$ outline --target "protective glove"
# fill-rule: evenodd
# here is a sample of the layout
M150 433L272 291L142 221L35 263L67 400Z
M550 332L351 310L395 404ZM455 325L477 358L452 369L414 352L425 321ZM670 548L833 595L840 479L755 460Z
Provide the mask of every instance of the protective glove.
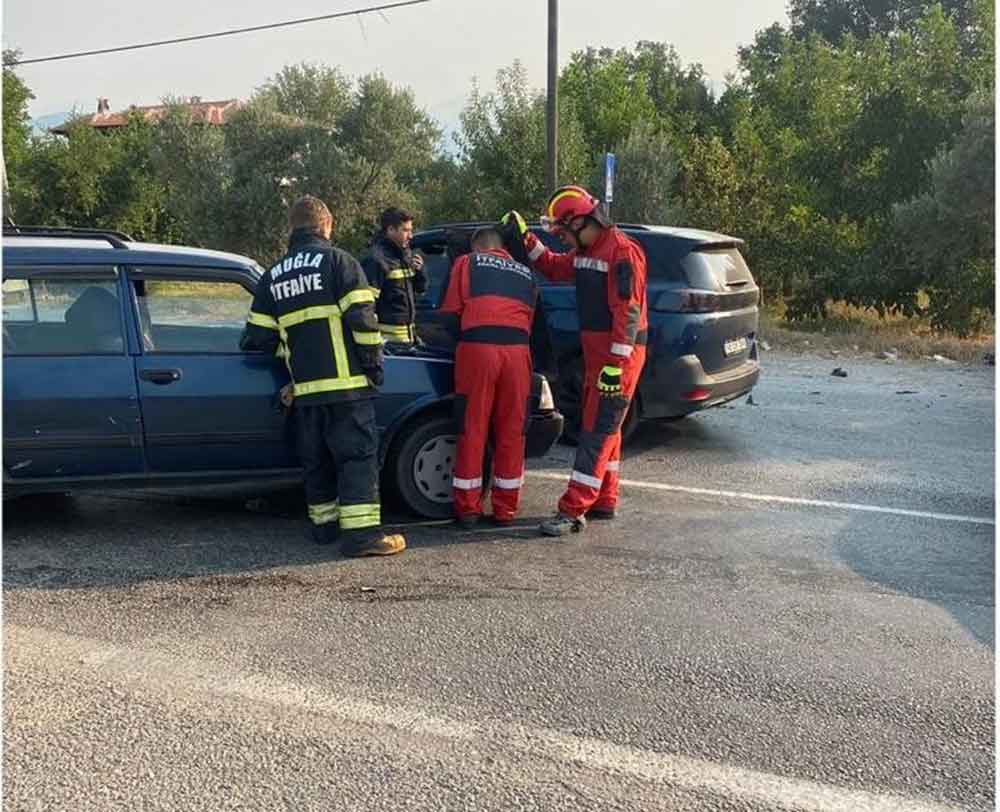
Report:
M281 388L279 394L279 398L281 405L287 409L291 407L294 401L294 384L290 383Z
M384 371L382 367L373 367L363 370L371 383L375 388L382 386L384 379Z
M515 224L518 235L524 240L528 232L528 226L520 213L515 210L510 210L501 217L500 221L501 225L506 226L512 222Z
M601 371L597 383L597 388L601 396L608 397L620 396L622 393L622 371L620 367L609 365L605 365Z

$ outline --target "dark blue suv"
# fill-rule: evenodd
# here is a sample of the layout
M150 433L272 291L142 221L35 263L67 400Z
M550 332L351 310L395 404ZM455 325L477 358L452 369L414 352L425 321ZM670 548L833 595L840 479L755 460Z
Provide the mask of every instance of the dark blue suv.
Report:
M673 419L738 398L751 390L760 376L757 342L760 292L741 254L741 239L699 230L620 223L620 228L643 248L647 258L647 289L649 333L647 360L635 401L623 429L628 435L642 419ZM540 315L533 338L534 365L555 380L556 404L567 420L566 434L572 437L579 416L582 361L574 286L551 283L539 276L541 291ZM437 312L453 256L467 249L468 236L483 223L454 223L431 227L413 236L413 247L425 254L431 285L421 304L419 321L424 339L433 344L440 340ZM534 224L531 230L553 250L567 250L557 239Z
M289 380L285 365L274 357L240 350L238 344L261 268L247 257L206 250L138 243L119 233L20 228L5 229L3 243L3 477L5 496L97 486L125 487L298 478L299 468L276 393ZM452 419L453 365L451 358L430 352L386 358L385 381L375 405L381 434L384 484L398 492L410 510L427 517L443 517L451 514L451 469L456 438ZM528 455L544 455L558 438L563 423L544 377L534 376L535 407L527 435Z

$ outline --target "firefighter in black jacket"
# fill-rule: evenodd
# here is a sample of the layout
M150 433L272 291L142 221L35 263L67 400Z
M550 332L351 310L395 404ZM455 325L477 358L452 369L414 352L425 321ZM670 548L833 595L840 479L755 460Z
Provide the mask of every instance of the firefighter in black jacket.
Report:
M413 230L413 215L394 207L385 210L380 217L380 233L362 262L366 276L376 292L378 327L385 341L391 349L411 349L417 342L415 323L416 297L426 290L427 280L424 270L422 257L409 249Z
M373 293L358 262L346 252L331 246L332 216L322 200L305 195L292 206L289 218L291 233L287 254L260 278L240 347L284 355L292 376L299 454L304 470L306 495L314 536L320 544L342 539L342 550L348 556L391 555L406 548L403 536L382 534L378 488L378 440L373 401L382 379L382 340L377 328Z

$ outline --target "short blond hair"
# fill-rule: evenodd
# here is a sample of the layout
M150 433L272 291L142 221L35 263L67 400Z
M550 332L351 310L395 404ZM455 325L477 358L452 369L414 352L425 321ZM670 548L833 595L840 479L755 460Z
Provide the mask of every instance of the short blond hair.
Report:
M294 202L289 212L289 226L291 230L302 229L307 229L320 233L324 232L328 228L332 229L333 219L331 212L324 202L318 198L311 195L304 195Z

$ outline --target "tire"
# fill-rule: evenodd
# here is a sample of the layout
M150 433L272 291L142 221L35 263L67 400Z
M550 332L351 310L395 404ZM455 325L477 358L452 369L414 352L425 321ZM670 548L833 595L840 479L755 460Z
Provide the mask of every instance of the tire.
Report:
M555 396L557 407L564 416L565 422L560 442L570 446L576 446L579 438L582 404L583 368L583 356L577 355L560 361ZM632 401L621 428L623 444L628 442L638 427L640 420L638 391Z
M423 518L444 519L453 517L452 488L452 471L457 450L454 418L438 413L425 416L406 426L386 465L391 477L391 484L407 509ZM483 468L484 483L489 479L491 469L488 451Z

